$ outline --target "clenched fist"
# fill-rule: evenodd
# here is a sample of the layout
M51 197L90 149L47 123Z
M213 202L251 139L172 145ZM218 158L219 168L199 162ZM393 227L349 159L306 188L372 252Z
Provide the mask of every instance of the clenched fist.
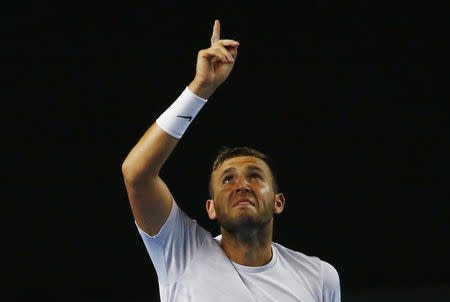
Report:
M209 98L216 88L222 84L227 78L233 68L237 55L237 49L239 45L239 42L232 40L220 40L220 22L216 19L215 21L211 38L211 45L209 48L200 50L198 54L196 66L196 74L194 80L189 85L190 90L197 95L205 99Z

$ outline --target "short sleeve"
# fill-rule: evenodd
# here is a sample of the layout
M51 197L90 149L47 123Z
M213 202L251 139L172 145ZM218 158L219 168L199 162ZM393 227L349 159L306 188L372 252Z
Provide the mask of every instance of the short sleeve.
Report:
M189 218L178 206L174 199L171 211L165 223L157 235L151 236L145 232L136 224L140 235L142 239L156 271L160 285L165 286L172 284L177 281L189 265L194 259L206 238L212 235L196 223L196 221Z
M341 295L339 275L334 267L325 261L321 261L322 263L322 278L323 282L322 301L325 302L341 302Z

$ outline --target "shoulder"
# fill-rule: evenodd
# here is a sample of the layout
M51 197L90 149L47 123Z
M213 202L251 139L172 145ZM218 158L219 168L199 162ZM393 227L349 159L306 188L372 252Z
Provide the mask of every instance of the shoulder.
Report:
M162 227L159 233L154 236L151 236L145 232L136 224L140 234L146 243L158 242L160 244L164 245L169 242L175 242L183 240L195 241L197 245L201 245L205 238L212 237L210 233L198 224L197 221L191 218L179 207L173 198L172 208L168 218Z
M321 260L318 257L307 255L301 252L293 250L282 245L278 243L272 242L273 246L277 251L278 254L282 257L292 260L303 261L301 262L308 263L318 269L319 269Z
M329 263L325 261L321 260L321 268L323 284L323 288L324 294L329 293L333 293L333 296L334 295L339 292L340 292L340 284L339 275L336 269Z
M333 301L331 302L337 301L341 301L341 297L340 282L338 273L336 269L332 265L325 261L321 260L322 268L322 283L323 281L322 289L323 302Z
M329 263L315 256L307 255L301 252L293 250L283 246L280 244L273 242L273 245L276 249L279 256L286 261L293 265L300 267L304 270L306 270L322 279L324 286L332 286L339 285L339 277L336 269Z
M317 298L321 296L323 302L336 302L340 301L340 286L339 277L336 269L329 263L315 256L311 256L285 247L277 243L273 243L273 247L276 249L280 263L287 268L296 274L300 274L304 277L301 278L308 283L310 288L317 294Z
M297 274L301 274L306 276L310 280L315 280L320 283L321 275L321 261L318 257L307 255L301 252L293 250L282 245L278 243L273 242L272 245L275 250L276 250L278 261L282 267L288 268Z

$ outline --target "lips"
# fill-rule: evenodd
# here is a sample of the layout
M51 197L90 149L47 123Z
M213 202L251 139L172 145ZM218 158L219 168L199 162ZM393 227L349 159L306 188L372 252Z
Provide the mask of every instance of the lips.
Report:
M233 207L240 206L255 206L255 203L249 199L247 198L240 198L239 200L234 203L233 202Z

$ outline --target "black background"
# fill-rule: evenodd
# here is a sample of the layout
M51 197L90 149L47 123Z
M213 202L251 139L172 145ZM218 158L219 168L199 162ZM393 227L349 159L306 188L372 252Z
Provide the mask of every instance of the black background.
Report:
M57 5L33 3L8 9L2 23L4 61L2 75L6 93L3 98L4 132L4 199L7 205L3 212L6 288L11 291L11 299L42 298L117 301L158 300L158 286L155 272L134 224L121 174L121 165L127 154L157 117L171 104L194 77L197 50L208 47L214 18L222 21L222 38L236 39L241 43L235 67L229 78L216 92L198 115L163 168L162 175L181 207L215 235L218 227L207 218L204 208L210 166L220 146L249 146L270 154L277 164L280 188L287 198L286 210L275 220L274 241L329 262L340 272L343 299L358 293L375 293L397 288L412 293L414 288L435 287L450 288L448 213L444 210L449 201L449 151L448 94L443 82L448 81L448 15L445 8L435 1L411 2L396 5L378 2L360 4L323 1L293 2L245 2L231 1L218 3L177 1L166 4L98 2L94 4L64 3Z

